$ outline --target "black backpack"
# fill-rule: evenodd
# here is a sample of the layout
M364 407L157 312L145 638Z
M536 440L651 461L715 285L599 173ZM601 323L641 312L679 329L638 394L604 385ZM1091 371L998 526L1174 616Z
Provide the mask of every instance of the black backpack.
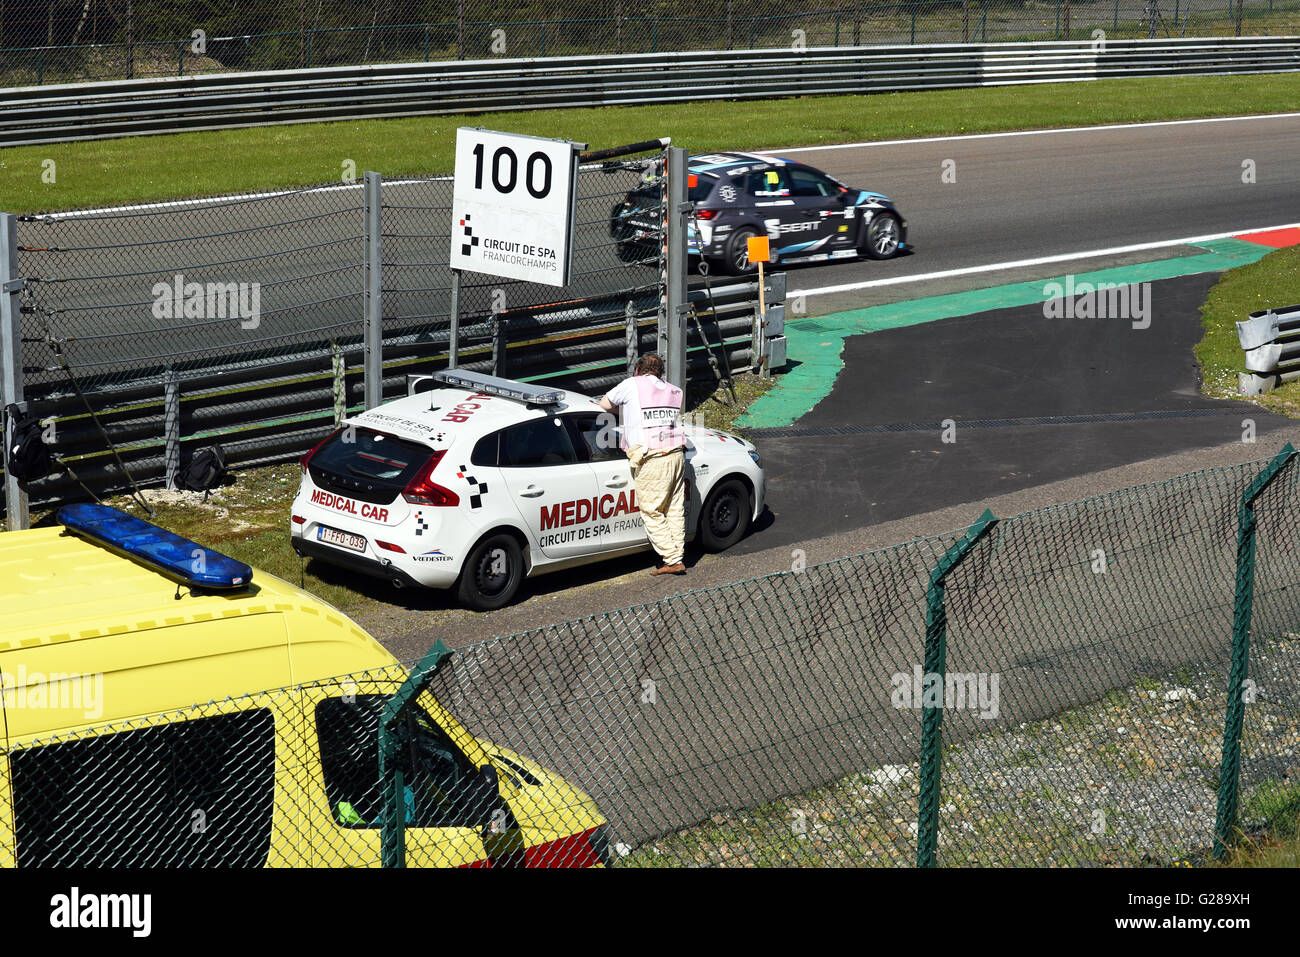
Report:
M226 455L223 448L218 444L195 452L188 463L180 472L176 480L177 488L185 490L207 492L221 484L228 474Z
M44 440L44 425L37 416L22 413L17 405L11 404L5 410L6 416L14 422L7 449L6 464L9 473L22 483L28 483L45 477L51 471L51 457L49 449Z

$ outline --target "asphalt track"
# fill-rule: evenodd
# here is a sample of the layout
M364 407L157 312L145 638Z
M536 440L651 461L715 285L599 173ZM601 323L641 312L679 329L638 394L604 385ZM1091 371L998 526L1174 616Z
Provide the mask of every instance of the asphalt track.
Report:
M845 341L844 367L829 396L790 428L753 431L769 476L768 505L773 515L737 549L757 550L902 518L911 514L1156 457L1241 439L1244 418L1252 419L1257 437L1290 424L1289 420L1244 403L1202 397L1191 349L1200 337L1199 308L1217 275L1201 274L1151 284L1151 327L1137 330L1127 318L1045 318L1043 305L998 310L852 337ZM953 425L945 442L944 420Z
M892 197L907 220L915 254L884 263L856 261L841 265L793 267L788 277L790 289L810 289L1104 248L1266 227L1300 220L1300 116L1265 116L1233 120L1056 131L1025 135L963 138L797 151L789 156L829 171L850 184L879 190ZM864 306L862 296L853 292L815 298L812 313ZM1243 182L1243 161L1253 160L1254 183ZM951 161L953 183L942 180L946 161Z

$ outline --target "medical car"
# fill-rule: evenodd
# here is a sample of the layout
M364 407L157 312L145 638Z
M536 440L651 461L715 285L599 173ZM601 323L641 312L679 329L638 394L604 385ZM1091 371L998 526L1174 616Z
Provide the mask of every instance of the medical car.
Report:
M587 396L467 371L449 370L410 379L407 396L352 417L303 457L301 486L291 509L291 542L297 553L402 586L456 589L461 603L486 611L509 603L525 577L649 549L626 456L617 442L617 418ZM764 508L764 473L754 445L726 432L687 425L685 455L687 484L686 535L717 552L738 542Z

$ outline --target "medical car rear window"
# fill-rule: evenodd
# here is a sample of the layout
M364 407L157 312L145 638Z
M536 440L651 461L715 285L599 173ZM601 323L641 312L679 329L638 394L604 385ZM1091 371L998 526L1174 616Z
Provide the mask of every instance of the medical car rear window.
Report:
M319 487L363 501L379 504L391 504L434 453L428 447L372 430L361 428L344 429L339 431L317 450L307 463L313 482Z

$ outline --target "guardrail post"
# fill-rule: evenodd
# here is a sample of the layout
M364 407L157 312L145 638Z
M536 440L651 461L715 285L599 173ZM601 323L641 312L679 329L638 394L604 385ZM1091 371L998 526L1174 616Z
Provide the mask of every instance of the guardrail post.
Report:
M180 470L180 420L179 377L173 368L168 368L164 378L164 474L166 489L174 491L176 488L176 478Z
M633 300L628 299L625 309L625 351L629 376L633 375L636 363L639 357L639 330Z
M1259 495L1272 483L1298 453L1289 442L1255 478L1243 494L1238 511L1237 555L1233 613L1231 662L1227 686L1227 694L1214 842L1214 857L1222 857L1234 839L1238 814L1241 734L1244 719L1245 687L1249 669L1249 644L1253 599L1256 518L1254 504Z
M666 245L663 307L659 321L659 352L665 361L667 380L680 388L685 388L687 371L686 348L686 317L689 306L687 290L687 256L686 245L690 206L688 199L688 154L685 148L669 146L665 157L666 201L664 215L664 241Z
M460 295L461 274L459 269L452 269L449 303L449 333L448 356L448 369L458 368Z
M923 701L922 746L918 808L917 867L936 867L939 807L941 792L942 717L946 679L946 620L945 598L946 578L956 568L975 546L999 521L988 509L945 554L930 574L927 598L924 676L922 685Z
M331 339L332 386L333 402L333 418L335 426L341 426L347 414L346 362L342 347L335 341Z
M500 314L493 314L491 321L492 351L492 374L496 376L506 376L506 348L507 344L506 335L506 321Z
M17 251L17 219L13 214L0 214L0 394L0 417L3 421L0 433L5 443L3 458L7 467L11 422L8 414L3 414L11 403L23 407L24 399L21 331L20 322L20 292L25 282L18 274ZM27 495L6 467L5 486L6 527L11 531L30 528Z
M452 653L439 639L385 705L379 725L377 738L379 773L382 792L381 837L381 864L387 868L405 868L405 847L404 843L405 815L404 784L399 752L401 741L396 729L406 716L407 709L421 694Z
M382 402L382 284L381 207L382 175L368 170L364 175L365 275L366 281L364 309L364 392L366 409L372 409Z

